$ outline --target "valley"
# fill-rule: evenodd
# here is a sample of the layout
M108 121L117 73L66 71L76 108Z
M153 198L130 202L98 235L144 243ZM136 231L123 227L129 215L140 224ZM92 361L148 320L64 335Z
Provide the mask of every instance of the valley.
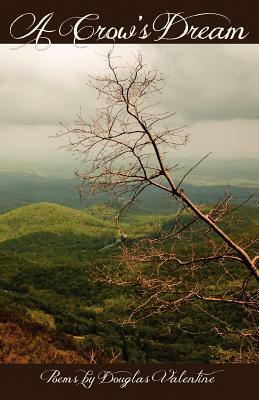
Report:
M174 224L175 213L166 209L163 214L141 212L141 208L134 210L123 219L119 228L114 221L117 210L105 204L100 203L83 208L81 210L49 202L40 202L17 208L0 216L0 341L2 348L0 362L49 362L57 353L56 362L89 362L92 350L98 362L109 362L116 355L116 362L158 362L181 361L209 362L213 360L215 348L224 350L225 340L210 329L210 323L206 315L190 304L179 313L171 311L158 319L151 317L135 325L122 323L127 318L133 299L138 296L138 289L115 286L96 280L93 273L96 268L108 268L115 269L118 262L116 258L122 248L121 235L125 233L130 240L136 241L143 237L155 237L160 226L165 230ZM246 206L238 212L239 223L235 227L237 237L248 231L258 234L258 224L257 211L254 207ZM230 307L220 304L214 311L220 313L227 313L233 324L239 324L242 317L242 309L239 314ZM26 350L21 346L15 346L15 352L10 341L18 342L20 334L26 344L29 337L40 340L41 345L35 356L34 344ZM227 346L235 350L237 344L233 338ZM204 279L213 284L215 274L210 278L205 274ZM9 328L13 332L7 341L6 334ZM189 333L189 329L195 330L195 336ZM203 335L204 329L211 333Z

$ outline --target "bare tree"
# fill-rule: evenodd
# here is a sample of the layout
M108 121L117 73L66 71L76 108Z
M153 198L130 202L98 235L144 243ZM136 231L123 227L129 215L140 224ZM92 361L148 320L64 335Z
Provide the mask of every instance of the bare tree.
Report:
M175 114L170 112L155 112L159 107L158 96L161 92L164 84L164 78L159 72L150 70L143 62L141 54L137 55L133 65L123 65L110 51L107 56L108 70L106 74L90 77L89 85L97 91L100 104L95 117L86 120L81 112L72 127L66 126L58 136L66 136L68 143L64 146L78 158L84 161L85 172L75 171L81 181L80 189L85 182L92 192L113 192L115 198L127 198L120 210L118 218L139 199L143 191L153 187L164 192L178 203L178 212L170 229L165 230L161 228L157 236L143 238L131 246L124 246L119 257L119 267L116 272L111 272L104 267L98 271L98 279L118 285L135 286L141 290L142 301L133 308L130 319L164 313L195 301L196 306L202 309L202 302L209 302L229 304L242 308L248 317L249 325L243 334L255 338L258 333L256 321L259 309L257 284L259 280L257 242L248 232L235 241L231 236L231 228L238 215L238 207L232 205L230 194L226 193L212 209L200 207L191 200L183 189L184 180L195 167L205 159L207 154L178 181L174 177L178 165L171 162L173 158L171 152L187 144L189 135L185 133L185 126L173 128L166 126ZM228 332L232 333L232 328L228 326Z

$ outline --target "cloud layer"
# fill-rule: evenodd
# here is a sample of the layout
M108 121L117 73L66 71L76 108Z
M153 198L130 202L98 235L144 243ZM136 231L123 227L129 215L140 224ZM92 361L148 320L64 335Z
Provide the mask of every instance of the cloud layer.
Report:
M186 121L190 125L189 130L193 135L193 139L186 152L194 157L207 151L214 151L216 157L244 158L256 157L259 149L258 133L259 127L259 45L145 45L141 46L118 45L115 50L127 60L140 49L147 64L163 72L166 77L166 84L162 98L164 109L177 112L179 121ZM96 106L95 95L85 84L88 74L101 73L105 67L104 59L96 53L105 53L110 47L101 45L93 45L81 50L69 45L56 45L44 52L36 51L32 45L18 50L10 50L10 45L0 45L0 127L1 147L0 154L15 158L39 155L43 157L58 157L56 150L57 145L46 138L58 131L58 122L70 123L75 117L81 105L85 113L92 114Z

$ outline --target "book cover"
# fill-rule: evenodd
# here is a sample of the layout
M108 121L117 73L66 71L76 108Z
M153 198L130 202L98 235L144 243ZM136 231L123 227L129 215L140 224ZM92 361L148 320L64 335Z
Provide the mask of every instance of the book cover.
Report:
M258 153L259 147L258 78L258 6L253 0L239 6L233 2L164 1L154 4L93 1L61 4L46 1L37 5L28 1L4 4L0 25L0 114L0 380L3 391L11 400L15 396L90 399L173 395L182 398L256 398L256 375L258 371L258 292L259 270L258 234Z

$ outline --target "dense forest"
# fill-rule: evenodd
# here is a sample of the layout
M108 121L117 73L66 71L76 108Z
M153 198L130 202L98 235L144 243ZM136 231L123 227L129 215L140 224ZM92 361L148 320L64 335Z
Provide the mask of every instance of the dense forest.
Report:
M95 279L95 270L99 268L117 269L117 257L123 246L128 246L144 237L156 237L158 229L169 230L174 222L175 212L169 205L163 209L163 214L155 207L148 206L134 209L123 220L119 227L114 222L116 209L104 203L92 204L79 210L48 202L41 202L19 208L0 214L0 363L81 362L148 362L148 363L181 361L200 362L237 362L241 342L233 335L224 338L216 332L224 324L223 317L232 325L244 330L246 323L242 310L228 304L206 304L204 312L191 303L177 312L168 312L158 318L151 317L134 324L123 323L127 318L133 304L139 297L138 288L113 286ZM257 209L247 205L236 212L235 237L241 237L243 233L259 236ZM210 285L220 278L220 271L216 270L202 277ZM249 353L253 351L249 338L242 342L244 352L249 362ZM217 321L213 320L213 324L208 316L211 312L218 317ZM126 245L122 240L123 235L127 235ZM154 200L150 199L150 204L155 204Z

